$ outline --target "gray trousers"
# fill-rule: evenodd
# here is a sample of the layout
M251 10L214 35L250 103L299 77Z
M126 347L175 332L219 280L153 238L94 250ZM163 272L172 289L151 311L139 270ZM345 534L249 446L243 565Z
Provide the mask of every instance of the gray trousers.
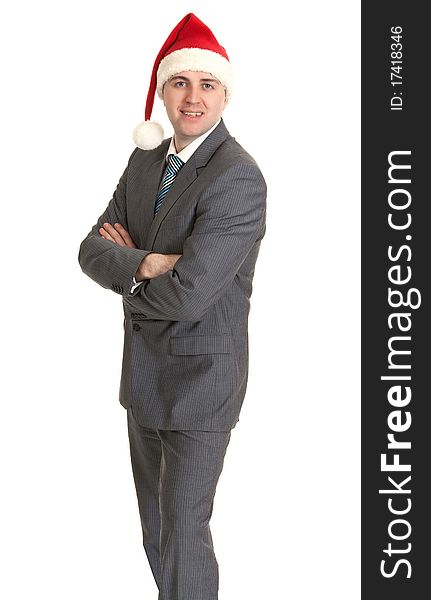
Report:
M132 469L136 490L143 535L143 545L154 577L159 590L159 600L217 600L219 583L218 563L215 556L209 523L212 513L217 483L223 467L224 458L232 431L220 432L189 430L166 430L146 428L138 424L130 407L127 411L127 419Z

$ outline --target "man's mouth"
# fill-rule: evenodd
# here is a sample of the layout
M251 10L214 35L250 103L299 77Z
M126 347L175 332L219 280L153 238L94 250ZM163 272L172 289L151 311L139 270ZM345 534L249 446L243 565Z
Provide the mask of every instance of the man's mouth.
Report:
M198 118L203 115L203 112L189 111L180 110L181 113L186 116L190 118Z

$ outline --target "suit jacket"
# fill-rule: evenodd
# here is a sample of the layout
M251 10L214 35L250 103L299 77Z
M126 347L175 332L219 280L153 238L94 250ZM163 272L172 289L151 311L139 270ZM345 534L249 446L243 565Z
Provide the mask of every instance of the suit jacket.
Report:
M155 217L154 205L166 164L165 158L170 138L154 150L135 149L106 209L80 245L78 260L83 272L103 287L122 295L124 315L124 343L119 402L126 408L131 406L136 419L143 426L161 429L228 431L236 425L246 391L248 372L248 319L253 275L261 241L265 233L266 201L266 184L255 161L228 132L222 120L181 169ZM147 280L130 294L133 278L141 261L149 252L183 254L172 269L163 275ZM138 248L122 247L102 237L98 231L104 222L120 222L128 231Z

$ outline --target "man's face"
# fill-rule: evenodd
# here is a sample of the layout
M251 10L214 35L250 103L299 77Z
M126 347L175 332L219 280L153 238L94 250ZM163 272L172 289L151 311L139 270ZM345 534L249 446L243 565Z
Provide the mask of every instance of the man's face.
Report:
M167 113L175 132L175 142L178 152L198 137L206 132L218 121L226 105L225 90L222 84L209 73L190 71L184 71L177 74L165 83L163 90L163 98Z

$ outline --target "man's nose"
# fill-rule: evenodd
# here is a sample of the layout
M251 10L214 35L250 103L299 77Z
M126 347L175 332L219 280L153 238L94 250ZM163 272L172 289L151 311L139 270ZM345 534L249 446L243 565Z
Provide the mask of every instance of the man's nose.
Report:
M188 90L188 93L186 99L190 104L194 104L199 102L200 100L200 90L198 86L190 86Z

